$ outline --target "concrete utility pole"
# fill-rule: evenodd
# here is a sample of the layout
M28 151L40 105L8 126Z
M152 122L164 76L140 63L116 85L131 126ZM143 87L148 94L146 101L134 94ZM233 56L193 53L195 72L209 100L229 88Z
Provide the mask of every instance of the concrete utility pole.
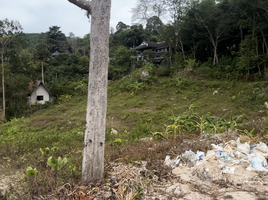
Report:
M67 0L80 8L87 11L91 16L90 51L89 81L88 88L88 97L86 121L86 127L84 143L82 174L82 180L84 184L96 184L102 182L104 173L104 152L105 132L106 122L107 100L108 69L109 61L109 36L110 20L111 0L94 0L90 1L82 0Z

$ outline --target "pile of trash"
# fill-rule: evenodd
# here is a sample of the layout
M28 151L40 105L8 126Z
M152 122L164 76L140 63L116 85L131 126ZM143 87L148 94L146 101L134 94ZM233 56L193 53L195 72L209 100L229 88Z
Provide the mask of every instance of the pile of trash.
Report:
M213 149L206 152L198 151L195 153L190 150L185 152L173 159L172 160L170 156L166 156L164 163L165 166L173 168L178 167L184 167L186 166L191 167L195 167L209 162L212 160L218 160L218 166L222 171L224 173L234 174L236 170L236 166L240 165L247 166L246 170L251 171L268 172L267 160L268 156L268 146L264 143L261 142L252 146L248 143L240 143L240 137L236 140L231 140L226 143L217 144L219 145L211 144Z

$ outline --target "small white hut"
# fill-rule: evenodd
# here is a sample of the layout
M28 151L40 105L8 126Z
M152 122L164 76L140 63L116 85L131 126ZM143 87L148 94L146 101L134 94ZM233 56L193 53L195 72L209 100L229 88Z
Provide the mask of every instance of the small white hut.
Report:
M29 95L28 99L28 103L29 105L37 103L42 104L43 104L48 101L51 101L53 99L52 95L48 89L42 82L43 81L37 81L36 84L33 84L33 82L30 83L30 90L33 92Z

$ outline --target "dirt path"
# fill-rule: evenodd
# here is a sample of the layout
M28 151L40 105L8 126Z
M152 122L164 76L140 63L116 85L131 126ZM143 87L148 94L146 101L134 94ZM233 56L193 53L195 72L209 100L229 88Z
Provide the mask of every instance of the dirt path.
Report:
M21 171L17 171L13 173L11 173L11 166L8 166L0 165L0 199L20 199L20 194L21 182L23 173Z

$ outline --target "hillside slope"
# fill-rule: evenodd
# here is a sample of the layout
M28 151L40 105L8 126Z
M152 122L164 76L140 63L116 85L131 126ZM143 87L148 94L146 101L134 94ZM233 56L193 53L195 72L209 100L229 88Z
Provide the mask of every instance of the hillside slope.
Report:
M237 131L257 140L267 141L266 137L268 124L267 115L267 110L264 106L268 92L267 83L263 82L248 83L244 82L205 80L189 76L169 78L167 77L155 79L147 83L130 80L130 78L109 82L108 95L108 103L106 133L106 145L105 162L120 160L130 163L145 159L158 160L160 164L172 146L176 146L181 143L182 139L195 137L203 131L211 135L217 132L224 132L230 124ZM45 106L40 110L26 117L14 119L7 123L0 125L0 163L0 167L3 174L24 173L26 168L30 166L39 170L39 182L29 182L34 189L34 194L41 194L46 193L56 186L55 175L47 165L47 158L51 155L57 157L68 158L68 162L64 170L57 172L58 181L62 184L70 182L79 183L81 175L81 169L87 98L86 93L75 96L65 95L53 103ZM140 145L140 138L154 137L154 141L145 145ZM41 148L48 148L56 147L60 150L45 155ZM117 135L111 134L112 128L118 131ZM148 148L156 151L148 156ZM166 140L157 140L161 137L166 137ZM218 130L216 126L220 126Z

